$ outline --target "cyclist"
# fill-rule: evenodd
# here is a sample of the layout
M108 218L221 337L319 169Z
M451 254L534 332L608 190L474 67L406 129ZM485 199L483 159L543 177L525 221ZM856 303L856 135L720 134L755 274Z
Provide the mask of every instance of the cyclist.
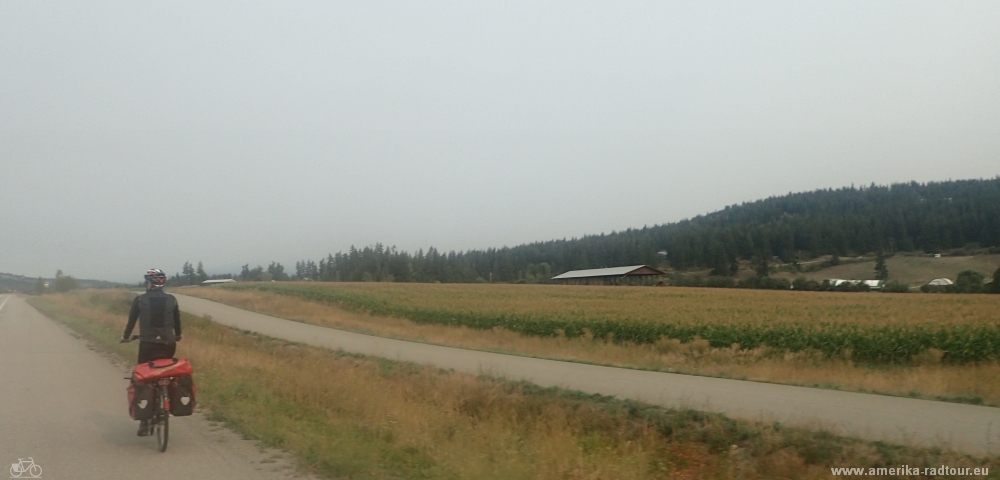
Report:
M175 297L162 291L167 279L163 270L154 268L147 271L144 277L146 281L146 293L136 297L131 307L127 324L121 342L128 342L137 321L139 325L139 346L137 363L142 364L153 360L173 358L176 350L176 342L181 340L181 329L179 308ZM148 435L148 421L142 419L137 435L142 436Z

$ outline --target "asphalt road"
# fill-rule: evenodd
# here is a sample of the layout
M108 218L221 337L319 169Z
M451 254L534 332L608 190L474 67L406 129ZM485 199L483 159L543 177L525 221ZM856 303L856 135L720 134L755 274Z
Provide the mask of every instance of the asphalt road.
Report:
M673 407L681 406L724 413L735 417L827 428L838 433L921 446L943 446L974 454L1000 454L1000 408L989 407L763 383L599 366L491 353L376 337L280 319L243 310L199 298L177 295L182 311L201 316L208 315L218 323L282 339L316 346L425 364L477 374L482 373L539 384L639 400L649 403Z
M128 417L126 394L128 365L115 366L110 359L87 348L86 342L74 337L67 328L45 317L19 297L0 294L0 453L0 478L7 478L12 464L29 457L42 468L42 479L97 479L108 480L141 478L145 480L305 478L291 470L289 460L279 452L259 448L228 430L211 424L200 415L171 419L170 442L166 453L158 452L154 437L136 437L137 422Z

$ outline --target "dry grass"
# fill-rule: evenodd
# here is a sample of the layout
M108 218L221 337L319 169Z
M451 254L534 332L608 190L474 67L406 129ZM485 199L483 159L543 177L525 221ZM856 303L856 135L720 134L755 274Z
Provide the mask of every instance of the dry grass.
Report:
M829 478L828 466L925 465L984 465L984 461L954 454L866 443L819 433L734 421L720 415L664 409L508 383L408 364L342 354L246 334L185 315L185 336L178 353L191 359L195 365L201 405L211 407L213 415L246 434L293 452L310 468L341 478L558 478L563 479L632 478ZM101 346L133 358L135 347L116 344L129 298L124 292L90 292L46 296L32 302L52 317L57 317Z
M764 347L750 350L710 347L703 341L684 343L666 338L652 345L621 344L603 339L530 336L498 328L486 331L457 326L418 324L404 318L380 317L346 311L330 304L304 300L296 297L252 290L233 290L214 288L189 288L180 292L267 314L308 323L392 337L476 349L648 369L918 397L1000 405L1000 363L993 361L961 365L942 364L934 351L926 352L909 365L861 366L845 358L828 358L814 352L785 353ZM864 313L860 320L873 322L878 308L910 314L920 309L930 315L951 312L957 322L996 321L999 296L892 295L835 293L769 292L710 289L627 289L617 288L499 286L500 292L486 295L487 308L501 308L505 300L521 312L531 308L552 309L542 295L558 298L563 295L581 299L578 307L606 311L616 302L629 309L630 300L664 296L675 301L669 310L697 310L696 305L714 304L710 311L723 312L747 311L747 316L761 316L756 307L790 317L800 311L830 310L824 318L847 322L853 313ZM431 285L353 285L344 287L374 291L383 288L402 297L399 301L428 305L429 299L447 298L450 292L460 293L447 306L474 305L474 295L485 291L479 286ZM886 322L900 321L902 313L883 316ZM598 298L587 300L581 289L590 290ZM804 297L814 304L802 305Z

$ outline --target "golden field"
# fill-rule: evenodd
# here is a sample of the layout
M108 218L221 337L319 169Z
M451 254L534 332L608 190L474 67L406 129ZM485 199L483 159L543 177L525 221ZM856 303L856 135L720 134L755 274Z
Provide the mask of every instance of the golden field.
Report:
M741 289L629 287L485 284L353 283L284 283L237 284L232 286L271 289L281 286L332 292L338 295L333 300L348 304L355 302L359 305L385 305L404 309L527 315L564 320L593 319L635 322L671 323L834 323L907 325L932 323L1000 325L1000 296L984 295L940 295L772 291Z
M947 362L939 349L924 349L904 363L874 364L856 361L848 355L829 356L814 350L791 351L765 346L747 349L732 345L714 347L703 339L663 339L645 344L622 342L586 335L577 337L530 335L497 327L486 330L457 325L417 322L398 316L371 315L349 303L305 299L300 296L257 289L194 288L178 290L184 293L288 319L385 336L477 349L648 369L976 403L1000 405L1000 364L994 359L959 364ZM907 326L909 317L922 324L997 325L1000 296L978 295L941 295L766 291L726 289L494 285L365 284L324 284L306 286L313 289L334 290L372 302L437 310L503 312L508 310L522 314L570 316L571 311L584 318L639 318L641 322L685 321L688 314L702 324L761 323L827 323Z

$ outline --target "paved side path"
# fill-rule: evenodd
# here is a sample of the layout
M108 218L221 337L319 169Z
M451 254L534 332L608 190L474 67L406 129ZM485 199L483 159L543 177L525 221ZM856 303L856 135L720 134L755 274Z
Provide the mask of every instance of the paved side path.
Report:
M128 366L114 366L110 360L87 348L85 343L71 335L67 329L42 315L20 298L10 295L0 295L0 429L0 478L8 478L11 464L30 457L41 467L43 479L96 479L109 480L141 478L145 480L301 478L288 468L288 461L276 461L274 451L261 452L254 444L221 427L214 427L199 415L171 419L170 442L165 453L157 451L155 437L136 437L138 423L128 417L126 394Z
M273 337L316 346L425 364L472 373L484 373L539 384L633 399L671 407L682 406L725 413L735 417L826 427L838 432L861 437L927 446L940 445L975 454L1000 454L1000 408L950 403L706 377L634 370L524 357L403 341L354 333L272 317L185 295L177 295L182 310L198 316L210 315L215 322Z

